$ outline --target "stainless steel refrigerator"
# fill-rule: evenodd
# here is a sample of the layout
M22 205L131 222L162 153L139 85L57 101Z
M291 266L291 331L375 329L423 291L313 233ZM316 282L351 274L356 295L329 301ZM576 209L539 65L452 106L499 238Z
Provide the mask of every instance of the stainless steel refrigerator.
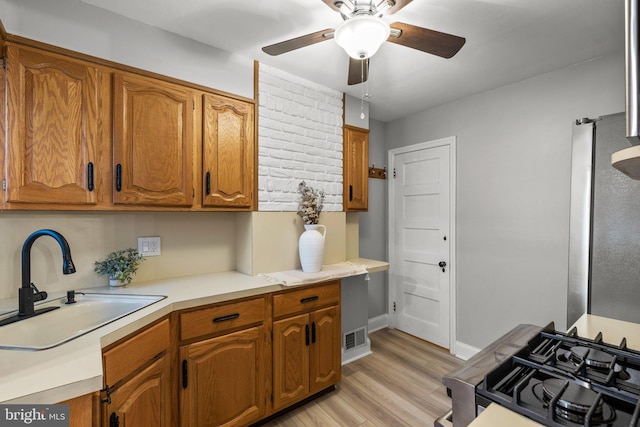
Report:
M611 166L611 153L629 147L625 131L625 115L621 113L592 120L586 119L577 120L573 130L571 200L568 313L568 325L573 324L578 317L586 312L591 314L640 323L640 181L632 179Z

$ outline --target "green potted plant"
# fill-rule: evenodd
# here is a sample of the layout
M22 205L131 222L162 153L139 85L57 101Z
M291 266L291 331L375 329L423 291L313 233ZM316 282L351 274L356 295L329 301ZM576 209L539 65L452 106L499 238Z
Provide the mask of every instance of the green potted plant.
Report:
M139 254L137 250L133 248L119 250L108 254L103 260L95 261L95 266L94 271L100 275L104 275L109 278L111 286L122 286L128 284L132 281L132 277L136 272L139 265L145 258Z

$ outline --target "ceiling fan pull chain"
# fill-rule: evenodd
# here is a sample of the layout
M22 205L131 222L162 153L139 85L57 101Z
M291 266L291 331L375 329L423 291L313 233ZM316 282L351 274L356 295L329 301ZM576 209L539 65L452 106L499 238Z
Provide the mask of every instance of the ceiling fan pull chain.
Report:
M361 110L360 119L364 120L365 119L364 108L364 103L365 91L364 84L361 89L362 89L361 102ZM361 62L361 83L365 82L364 81L364 65L365 61L363 60L359 62Z

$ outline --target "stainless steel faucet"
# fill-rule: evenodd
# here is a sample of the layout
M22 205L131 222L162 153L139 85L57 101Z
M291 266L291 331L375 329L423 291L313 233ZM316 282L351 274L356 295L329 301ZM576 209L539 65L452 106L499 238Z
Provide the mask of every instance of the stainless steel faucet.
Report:
M22 285L19 291L19 306L18 317L26 318L36 315L34 308L34 302L43 300L47 298L47 293L43 291L39 291L31 281L31 248L36 239L42 236L49 236L55 239L61 247L63 260L63 266L62 268L63 274L71 274L76 272L74 264L71 257L71 253L69 245L65 238L59 233L53 230L47 229L41 229L28 236L23 245L22 252Z

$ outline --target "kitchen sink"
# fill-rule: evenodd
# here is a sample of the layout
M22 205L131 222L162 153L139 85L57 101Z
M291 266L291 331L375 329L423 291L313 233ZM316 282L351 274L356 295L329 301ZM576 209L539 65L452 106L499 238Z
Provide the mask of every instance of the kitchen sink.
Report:
M51 311L13 323L8 324L0 327L0 349L11 350L29 350L33 351L51 348L72 340L146 307L167 297L166 296L154 295L108 294L76 292L75 297L75 303L67 304L67 297L60 298L36 305L36 309L51 309ZM0 321L5 318L16 314L12 312L0 317Z

